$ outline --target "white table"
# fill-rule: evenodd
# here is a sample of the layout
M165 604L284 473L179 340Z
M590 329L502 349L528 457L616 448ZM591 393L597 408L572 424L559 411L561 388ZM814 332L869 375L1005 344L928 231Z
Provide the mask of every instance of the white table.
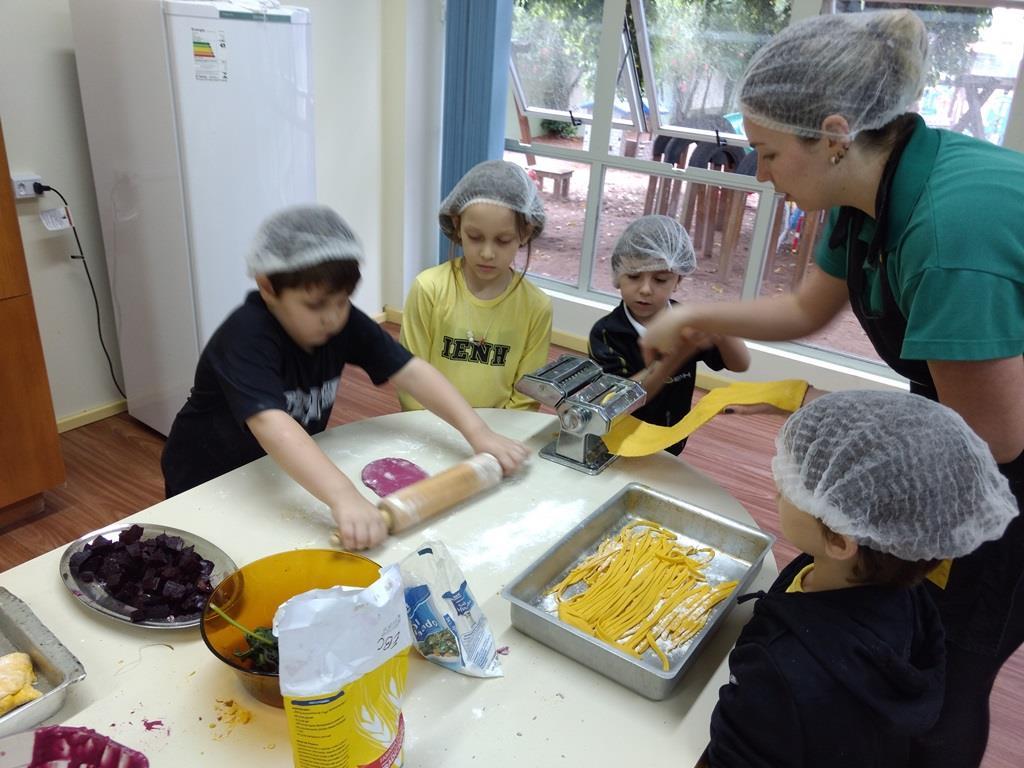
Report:
M501 588L585 516L629 482L637 481L752 525L748 513L716 483L666 453L639 459L620 459L594 478L534 456L525 471L489 494L399 536L367 554L384 565L401 559L425 540L443 540L459 562L494 631L498 645L511 649L502 659L504 678L487 680L469 679L428 663L412 652L405 705L407 766L550 766L693 765L706 744L710 714L727 674L726 655L750 612L750 603L736 607L669 700L651 702L510 628L508 603L499 596ZM292 764L284 711L260 704L244 691L234 674L205 648L197 630L146 630L109 619L80 604L64 587L58 573L59 549L0 575L0 583L25 601L85 665L89 677L73 688L57 720L94 729L147 754L153 768L234 765L283 768ZM126 519L184 528L222 547L239 565L287 549L329 547L330 521L328 512L265 458ZM354 479L369 460L386 456L405 457L434 473L472 453L458 434L427 411L377 417L331 430L317 437L327 454ZM535 453L557 430L556 418L543 414L482 409L481 414L496 431L526 442ZM234 699L253 713L249 724L217 723L218 701ZM778 572L770 554L753 589L767 588Z

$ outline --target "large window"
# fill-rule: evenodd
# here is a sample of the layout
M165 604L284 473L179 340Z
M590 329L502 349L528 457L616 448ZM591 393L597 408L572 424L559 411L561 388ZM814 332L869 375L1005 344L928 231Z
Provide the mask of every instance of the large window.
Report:
M677 300L714 301L782 294L794 290L813 266L813 248L822 231L822 214L800 211L753 178L757 160L749 155L736 105L736 86L752 54L793 18L790 0L515 0L510 68L515 119L509 121L505 158L522 164L542 188L549 224L533 251L529 272L542 284L569 296L611 303L616 295L610 280L610 251L628 222L648 212L676 216L690 232L698 249L698 270L682 283ZM832 12L854 12L885 7L909 7L921 15L930 32L931 66L925 90L917 107L929 124L1003 142L1024 44L1024 9L834 1ZM829 328L802 342L802 346L859 360L868 369L881 363L851 313L846 311ZM803 2L802 15L815 12L822 6Z

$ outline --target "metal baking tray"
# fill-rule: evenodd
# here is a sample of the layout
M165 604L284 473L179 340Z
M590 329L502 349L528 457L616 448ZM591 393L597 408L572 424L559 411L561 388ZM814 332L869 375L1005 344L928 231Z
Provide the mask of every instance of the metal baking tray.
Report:
M0 717L0 738L31 728L55 715L63 706L69 686L83 679L87 673L79 661L43 624L25 603L4 588L0 586L0 656L17 650L30 655L37 677L35 687L42 693L41 697L18 707Z
M638 483L627 485L568 533L505 588L501 595L511 603L511 622L518 630L648 698L658 700L666 698L678 683L741 594L749 589L775 539L772 535L675 498ZM559 620L555 600L549 593L577 563L594 552L603 539L616 536L629 522L639 518L651 520L676 533L683 544L697 544L715 549L716 555L706 570L712 584L736 579L738 587L712 611L704 630L669 654L669 669L664 671L660 660L652 650L637 659Z

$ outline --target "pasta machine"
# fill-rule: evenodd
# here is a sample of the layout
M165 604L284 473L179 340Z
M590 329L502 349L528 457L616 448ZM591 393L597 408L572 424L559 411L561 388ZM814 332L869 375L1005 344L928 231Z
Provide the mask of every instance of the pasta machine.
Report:
M515 384L516 390L556 410L560 424L560 432L557 438L539 451L542 457L588 474L598 474L617 457L608 451L603 439L616 421L644 404L647 394L641 383L605 372L592 360L571 355L562 355L558 359L531 373L525 375Z

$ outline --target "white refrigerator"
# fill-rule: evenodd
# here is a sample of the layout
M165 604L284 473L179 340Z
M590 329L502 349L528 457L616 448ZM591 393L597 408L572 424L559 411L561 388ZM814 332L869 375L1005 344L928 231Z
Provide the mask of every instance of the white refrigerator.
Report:
M70 0L76 60L129 411L134 416L165 435L190 390L200 351L223 320L255 285L246 274L245 253L262 218L285 205L315 200L313 104L311 78L309 11L258 0L223 2L172 0Z

